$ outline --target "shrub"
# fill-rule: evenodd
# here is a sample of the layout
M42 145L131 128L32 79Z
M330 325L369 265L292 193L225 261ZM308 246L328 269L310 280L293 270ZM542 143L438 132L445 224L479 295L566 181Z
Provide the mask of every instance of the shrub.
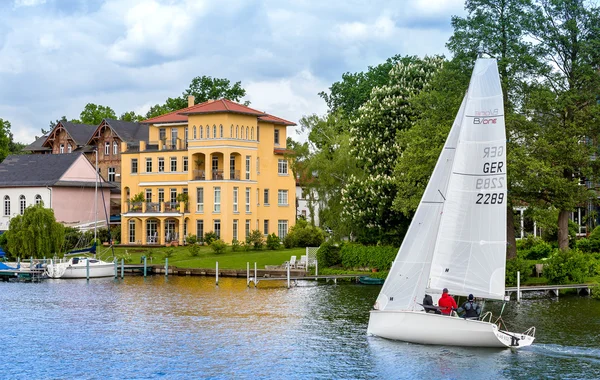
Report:
M213 250L215 254L220 254L224 252L227 246L227 245L224 241L220 239L215 239L217 240L213 240L210 245L211 249Z
M264 238L262 233L258 230L253 230L250 234L246 239L246 243L247 245L251 245L255 250L261 250L264 244Z
M266 244L268 249L273 250L279 249L280 247L280 240L278 236L274 233L268 235Z
M131 254L130 255L126 249L125 253L122 254L116 257L119 263L120 263L122 259L124 263L131 263L132 259Z
M600 300L600 285L597 284L590 288L591 293L591 297L597 300Z
M231 247L232 251L236 252L240 250L242 248L239 241L237 239L233 239L232 242Z
M538 260L544 258L546 258L550 256L553 250L551 244L540 239L539 241L529 249L526 255L526 258L532 260Z
M163 252L163 257L164 259L171 258L174 254L174 248L168 247L170 248L165 249L164 254Z
M121 230L120 226L114 226L110 228L110 231L111 237L114 243L117 244L118 241L121 241Z
M317 252L317 260L320 265L319 266L324 268L329 267L335 266L341 264L340 247L330 242L326 242L322 244Z
M557 284L580 283L584 281L586 276L589 272L589 263L592 256L586 255L577 250L557 250L551 258L547 262L547 264L544 269L544 274L551 284Z
M197 236L193 234L189 234L186 239L186 243L194 245L195 244L198 242Z
M206 232L204 236L204 240L205 244L210 245L216 240L220 239L219 238L215 232L211 231L210 232Z
M298 219L295 225L291 228L286 236L283 240L284 245L286 248L301 247L307 247L311 246L316 247L320 246L325 240L325 233L320 228L310 225L303 219Z
M398 251L398 247L388 246L366 246L358 244L346 244L342 246L340 253L343 267L348 268L357 268L361 267L376 268L380 270L388 270L396 256Z
M188 251L189 251L191 256L194 257L200 256L199 255L200 251L200 247L196 244L190 244L188 247Z
M521 277L521 282L524 282L526 278L530 276L533 271L533 264L529 263L518 255L517 257L506 261L505 282L506 286L516 286L517 282L517 273L519 270Z

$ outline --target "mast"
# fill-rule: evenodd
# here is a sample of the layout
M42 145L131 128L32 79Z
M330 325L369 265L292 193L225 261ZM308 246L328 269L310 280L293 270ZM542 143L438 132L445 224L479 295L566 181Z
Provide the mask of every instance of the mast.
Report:
M98 218L97 211L97 201L98 183L99 179L98 166L98 150L96 146L95 153L95 168L96 176L95 187L94 208L94 242L96 242L97 236L97 222Z

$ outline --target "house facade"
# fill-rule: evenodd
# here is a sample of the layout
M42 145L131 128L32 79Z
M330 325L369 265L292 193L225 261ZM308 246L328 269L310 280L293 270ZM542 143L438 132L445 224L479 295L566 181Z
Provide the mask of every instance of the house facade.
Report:
M274 233L283 238L295 222L295 181L284 154L286 147L286 127L294 123L224 99L194 105L192 97L187 108L147 120L149 138L135 146L123 142L121 152L122 220L122 243L127 244L163 244L173 240L183 244L184 237L193 234L201 238L208 232L214 232L227 243L237 240L242 241L255 229L266 235Z
M12 218L17 215L22 215L27 207L43 202L44 206L53 209L57 221L67 226L80 227L84 229L92 228L97 222L98 226L107 224L103 208L109 206L110 192L110 184L102 183L96 192L96 173L94 168L81 152L61 155L17 155L7 157L0 165L0 199L2 203L0 215L0 231L8 230Z

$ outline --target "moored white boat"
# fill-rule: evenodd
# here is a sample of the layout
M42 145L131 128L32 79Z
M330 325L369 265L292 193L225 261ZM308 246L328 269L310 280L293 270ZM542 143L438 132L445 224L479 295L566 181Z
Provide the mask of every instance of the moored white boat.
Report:
M445 287L454 295L466 296L472 294L477 298L503 300L505 291L507 187L506 168L506 139L502 90L496 61L492 59L477 59L468 90L410 226L370 315L367 333L385 338L423 344L486 347L504 347L519 348L533 344L535 332L534 326L521 334L499 329L501 317L493 321L490 313L477 320L460 319L455 313L448 315L426 313L421 303L426 295L441 294Z
M46 273L49 278L88 278L109 277L114 275L114 263L104 261L92 258L84 257L73 257L64 262L49 263L46 267ZM88 261L89 263L89 277L88 274Z

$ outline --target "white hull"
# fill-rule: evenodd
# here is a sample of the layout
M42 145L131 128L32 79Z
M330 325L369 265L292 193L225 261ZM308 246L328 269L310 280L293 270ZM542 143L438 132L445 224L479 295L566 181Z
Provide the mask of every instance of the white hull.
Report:
M481 347L518 348L531 345L535 337L519 333L514 333L499 330L495 324L486 322L417 311L391 311L371 310L367 333L389 339L421 344Z
M86 258L81 260L74 264L72 259L67 262L62 263L48 264L46 270L46 274L51 278L59 278L63 279L68 278L72 279L79 278L88 278ZM115 271L113 263L90 259L89 270L89 278L109 277L114 276Z

